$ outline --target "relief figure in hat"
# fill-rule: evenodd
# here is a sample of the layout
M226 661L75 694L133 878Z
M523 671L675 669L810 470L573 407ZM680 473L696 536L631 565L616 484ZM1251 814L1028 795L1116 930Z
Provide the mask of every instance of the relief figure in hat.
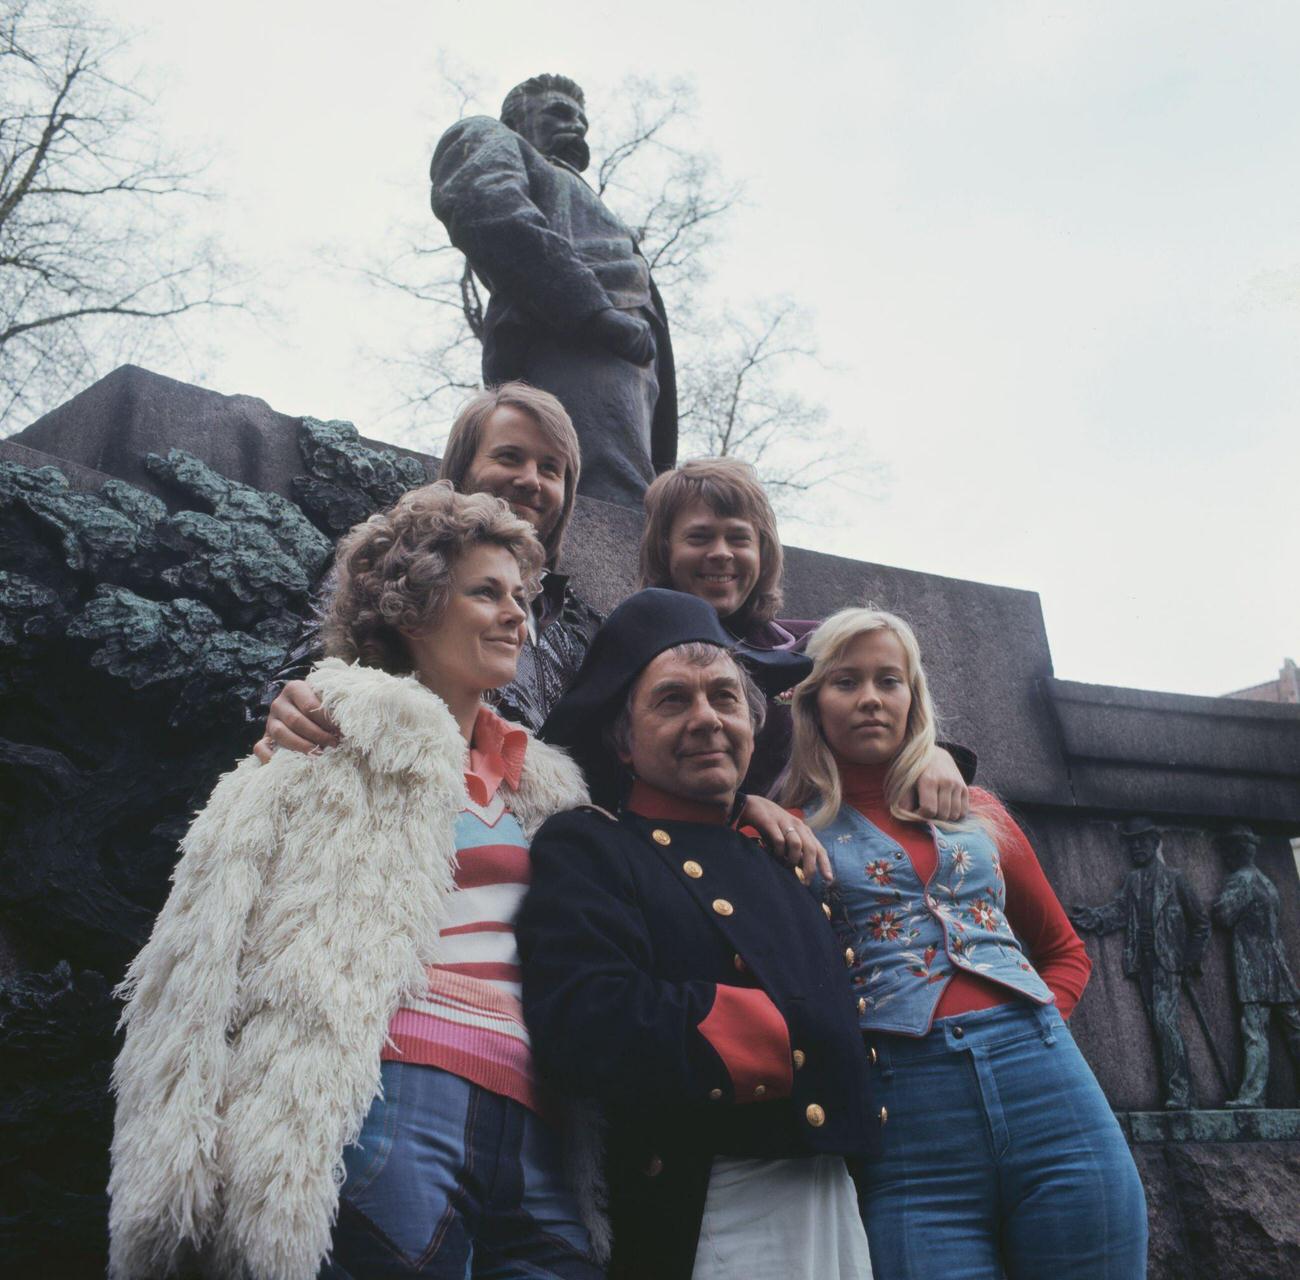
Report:
M1229 872L1211 909L1215 923L1231 931L1234 979L1241 1010L1244 1067L1237 1095L1225 1104L1232 1109L1264 1106L1270 1059L1269 1024L1276 1015L1295 1066L1300 1070L1300 994L1285 953L1279 927L1280 897L1276 887L1255 862L1260 839L1250 827L1237 823L1221 837L1221 848Z
M1179 1022L1181 995L1188 978L1198 976L1210 928L1207 913L1194 894L1184 874L1164 863L1160 831L1149 818L1132 818L1120 825L1119 832L1133 866L1118 895L1106 904L1094 907L1078 906L1069 915L1077 930L1098 935L1124 930L1123 972L1138 983L1155 1038L1164 1105L1168 1109L1186 1109L1192 1105L1186 1046Z

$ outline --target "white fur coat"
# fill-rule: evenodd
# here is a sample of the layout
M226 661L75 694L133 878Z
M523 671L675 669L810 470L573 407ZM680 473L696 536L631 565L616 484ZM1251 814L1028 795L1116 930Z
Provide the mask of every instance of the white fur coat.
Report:
M119 1280L164 1276L197 1254L215 1274L267 1280L312 1280L330 1244L345 1146L355 1140L380 1083L380 1053L391 1017L403 997L422 994L454 879L454 823L464 797L465 743L447 706L415 680L328 659L309 678L344 735L341 746L315 758L281 750L264 767L250 757L220 780L183 842L170 897L124 982L126 1038L113 1075L118 1104L112 1150L110 1275ZM587 800L581 772L562 752L532 740L518 789L506 798L528 837L551 814Z

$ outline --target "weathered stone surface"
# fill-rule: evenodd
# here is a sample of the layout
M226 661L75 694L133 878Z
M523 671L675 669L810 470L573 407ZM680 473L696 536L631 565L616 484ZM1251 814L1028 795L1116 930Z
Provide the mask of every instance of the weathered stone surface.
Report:
M335 538L375 512L393 504L404 492L434 479L437 471L431 458L426 464L415 457L391 449L377 450L362 443L354 425L339 420L323 421L304 416L299 429L299 443L305 463L312 474L292 480L293 497L318 525Z
M1300 1141L1300 1109L1251 1109L1247 1110L1187 1110L1119 1113L1117 1117L1131 1143Z
M1060 732L1060 744L1068 762L1074 801L1077 805L1268 822L1300 810L1300 707L1097 686L1051 679L1042 684Z
M306 470L297 435L299 418L272 410L264 401L248 395L225 395L172 379L133 365L124 365L0 445L12 450L35 450L104 476L113 476L160 498L169 498L166 486L147 470L146 457L176 448L195 456L221 475L262 491L293 500L292 481ZM377 451L419 458L412 450L360 440ZM9 455L29 465L31 460Z
M1300 1274L1300 1142L1222 1143L1181 1142L1135 1146L1134 1154L1147 1191L1152 1227L1149 1280L1276 1280Z
M238 479L252 487L290 497L288 481L302 470L294 433L296 419L274 411L261 400L243 395L227 396L167 378L135 366L125 364L15 436L16 443L126 481L140 489L164 497L163 488L146 469L146 456L176 447L196 456L222 475Z
M133 560L157 546L154 531L158 515L141 494L136 514L127 514L122 496L84 494L71 488L64 476L52 466L33 470L0 462L0 510L5 518L5 530L0 547L19 567L32 564L33 551L44 562L52 553L60 556L64 570L99 577L130 570ZM27 516L26 526L36 537L20 532L13 522L22 515Z
M120 372L36 432L46 445L64 441L146 483L148 490L11 442L0 442L0 866L0 1052L0 1253L28 1274L102 1275L110 1103L107 1091L116 1010L107 992L146 937L167 891L179 839L219 774L233 765L255 734L244 712L296 634L342 519L361 519L428 475L424 464L397 450L371 450L347 423L306 424L300 456L296 421L137 371ZM81 412L95 405L118 414L124 437L153 448L134 457ZM290 500L295 476L316 502L309 513ZM240 481L282 471L269 493ZM159 390L176 432L147 393ZM221 474L220 460L237 463L233 475Z
M105 1249L107 1147L111 1132L112 1105L107 1089L113 1054L117 1012L103 976L93 972L74 973L65 962L46 974L31 973L0 983L0 1137L0 1252L7 1274L69 1277L101 1274ZM62 1225L56 1233L45 1228L51 1220Z
M1161 1106L1154 1042L1137 983L1122 974L1123 931L1086 940L1093 967L1089 984L1072 1018L1071 1029L1113 1107L1120 1111L1155 1111ZM1118 892L1131 865L1117 832L1118 815L1109 818L1023 805L1016 810L1059 897L1066 906L1104 901ZM1211 934L1200 977L1192 981L1208 1026L1225 1060L1229 1080L1220 1077L1204 1031L1186 997L1179 1017L1190 1061L1192 1094L1198 1107L1218 1109L1235 1093L1241 1070L1239 1023L1229 935L1217 928ZM1162 821L1164 860L1187 875L1192 892L1208 907L1217 893L1225 872L1216 845L1216 824ZM1280 918L1288 954L1300 957L1300 884L1288 839L1273 834L1262 841L1257 864L1271 878L1283 900ZM1296 1107L1298 1094L1286 1047L1275 1028L1267 1102L1271 1107Z

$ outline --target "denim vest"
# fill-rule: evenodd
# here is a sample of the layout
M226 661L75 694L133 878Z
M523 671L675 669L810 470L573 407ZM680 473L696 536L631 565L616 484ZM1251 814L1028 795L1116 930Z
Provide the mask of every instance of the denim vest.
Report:
M924 886L903 847L846 804L831 822L817 833L830 854L837 882L830 895L832 925L843 943L863 1028L917 1036L928 1033L940 995L958 968L1000 984L1038 1004L1049 1004L1055 998L1026 957L1005 916L1005 886L997 844L980 828L948 833L931 828L937 852L936 870Z

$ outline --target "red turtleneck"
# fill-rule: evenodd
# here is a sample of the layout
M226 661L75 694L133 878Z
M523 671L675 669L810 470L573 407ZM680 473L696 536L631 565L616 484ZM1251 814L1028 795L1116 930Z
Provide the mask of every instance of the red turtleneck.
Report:
M1069 1017L1084 989L1091 969L1084 944L1073 930L1024 833L992 794L974 788L971 794L974 807L997 812L996 829L1006 888L1006 917L1040 976L1056 997L1056 1005L1063 1018ZM893 816L885 803L884 780L888 764L865 765L839 761L844 801L902 846L923 884L927 882L936 870L937 854L928 829L924 824L901 822ZM1014 998L1006 988L964 971L958 971L946 986L933 1016L940 1018L996 1006Z

